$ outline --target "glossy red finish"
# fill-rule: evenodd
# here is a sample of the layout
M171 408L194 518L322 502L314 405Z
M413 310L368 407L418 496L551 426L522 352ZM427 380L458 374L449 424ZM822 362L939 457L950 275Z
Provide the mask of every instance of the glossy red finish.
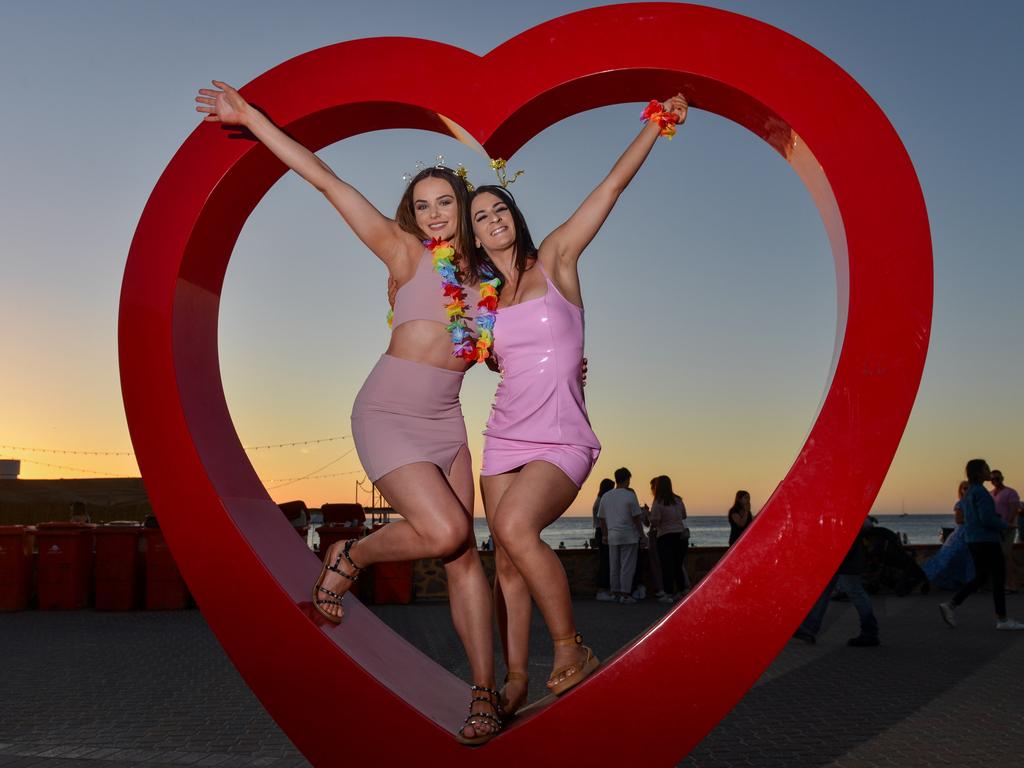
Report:
M124 399L136 455L164 532L206 618L241 673L290 738L314 764L411 764L426 757L434 765L513 765L542 749L550 765L669 765L679 760L732 708L774 658L838 564L879 490L914 402L929 339L932 296L930 236L924 202L910 159L883 113L855 81L821 53L780 30L736 14L681 4L629 4L572 13L524 32L482 58L437 42L396 38L357 40L319 49L283 63L245 86L242 93L313 150L361 132L402 126L449 133L441 113L471 133L494 156L510 157L528 139L562 117L605 104L649 101L682 90L695 108L716 112L747 127L785 157L805 182L823 218L834 251L839 285L839 333L831 383L807 442L751 529L689 597L579 688L474 752L450 737L466 710L466 686L398 637L353 599L341 626L323 624L310 611L309 592L320 563L295 535L260 483L232 427L218 371L217 322L221 284L236 236L248 215L285 168L257 143L233 140L216 124L200 124L169 163L145 208L128 258L121 299L120 356ZM669 712L680 727L638 740L630 729L606 729L599 740L588 735L610 701L641 701L645 711ZM415 62L465 74L461 81L411 76ZM281 659L309 659L316 674L299 674ZM486 85L500 75L502 101ZM831 504L816 503L826 484Z

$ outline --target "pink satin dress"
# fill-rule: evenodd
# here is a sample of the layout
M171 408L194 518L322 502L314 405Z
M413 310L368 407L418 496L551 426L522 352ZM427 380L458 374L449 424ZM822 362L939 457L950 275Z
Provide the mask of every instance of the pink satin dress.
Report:
M536 266L545 276L547 290L544 296L497 310L494 332L494 351L502 376L485 432L482 475L490 476L517 470L532 461L546 461L558 467L577 487L581 487L597 461L601 446L590 424L584 399L580 373L584 347L584 311L561 295L537 261Z

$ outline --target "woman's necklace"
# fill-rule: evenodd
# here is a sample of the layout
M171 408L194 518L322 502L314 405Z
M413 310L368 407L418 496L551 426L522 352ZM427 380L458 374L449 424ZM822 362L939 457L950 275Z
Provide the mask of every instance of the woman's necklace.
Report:
M445 329L450 333L453 347L453 355L467 361L482 362L488 358L493 344L493 331L498 300L497 289L501 283L499 277L480 281L476 320L478 335L469 330L465 315L467 307L465 290L458 278L457 270L452 260L455 250L448 241L436 238L423 243L432 253L433 268L442 279L443 295L450 302L444 306L449 322Z

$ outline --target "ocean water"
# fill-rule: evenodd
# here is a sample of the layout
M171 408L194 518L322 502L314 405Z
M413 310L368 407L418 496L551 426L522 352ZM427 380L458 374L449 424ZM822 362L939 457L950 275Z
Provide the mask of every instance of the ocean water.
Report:
M953 516L948 514L911 515L875 515L879 525L905 535L909 544L939 544L941 527L954 527ZM582 548L589 543L594 534L591 518L567 516L558 520L542 532L542 539L554 549L563 544L567 548ZM728 544L729 526L724 516L692 516L687 521L691 531L690 546L724 546ZM491 536L484 518L476 518L474 522L475 533L478 545L484 542ZM311 546L318 542L318 537L311 527L309 538Z
M940 531L943 526L951 527L955 524L951 513L927 515L875 515L879 525L906 535L909 544L940 544ZM557 521L543 531L542 539L555 549L562 543L568 548L582 548L585 542L589 542L594 533L591 518L566 516ZM686 519L691 531L690 546L724 546L728 544L729 526L724 516L694 516ZM478 543L484 542L490 536L485 520L477 519L474 526Z

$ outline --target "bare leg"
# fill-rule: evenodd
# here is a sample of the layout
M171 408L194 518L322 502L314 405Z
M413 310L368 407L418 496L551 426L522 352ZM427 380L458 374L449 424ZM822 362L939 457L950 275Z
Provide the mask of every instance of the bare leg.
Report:
M532 602L528 586L515 567L501 543L495 538L495 562L497 574L494 591L495 612L508 672L528 675L528 661L530 626L532 615ZM503 475L481 478L482 494L489 525L492 526L492 513L499 505L502 496L518 473L509 473ZM526 701L528 679L509 678L502 690L502 704L506 711L513 713Z
M527 586L543 617L553 638L571 637L576 633L567 578L556 553L540 538L540 531L563 514L578 493L578 489L561 470L544 460L528 463L520 472L481 479L485 503L495 499L490 517L492 533ZM577 646L556 646L554 668L584 661L584 652ZM555 678L549 685L560 681Z
M468 449L463 448L457 457L449 477L445 477L435 464L424 462L407 465L392 471L377 481L376 485L403 519L389 524L359 541L350 550L351 559L361 568L375 563L443 557L449 580L450 604L455 628L466 649L475 684L495 688L489 588L475 545L471 517L473 486ZM324 584L327 589L343 594L349 589L350 581L329 572ZM489 732L492 728L485 721L465 728L462 733L468 737ZM486 703L475 702L471 712L488 711ZM339 606L326 606L327 610L340 616L344 613ZM334 559L337 545L332 545L324 557ZM343 560L342 569L349 567Z

